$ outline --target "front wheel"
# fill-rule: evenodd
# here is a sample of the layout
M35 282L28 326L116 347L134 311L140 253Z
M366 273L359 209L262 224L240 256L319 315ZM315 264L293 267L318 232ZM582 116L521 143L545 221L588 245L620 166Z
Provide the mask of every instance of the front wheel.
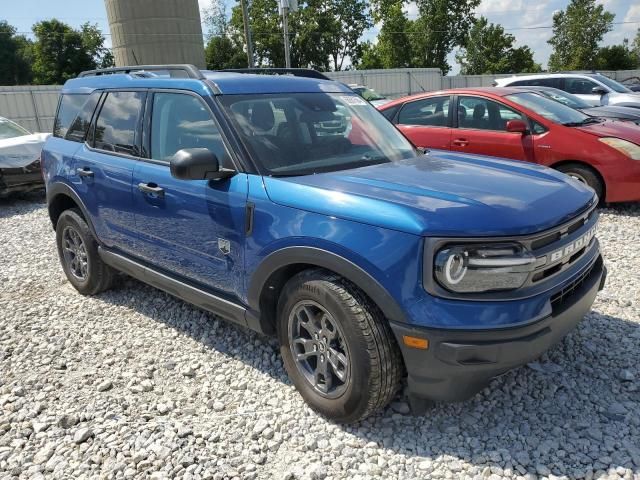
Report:
M344 423L354 422L364 418L390 402L397 390L402 374L402 363L399 351L388 324L377 307L355 286L341 277L321 269L314 269L300 272L285 285L278 304L278 335L285 367L294 384L305 400L313 409L333 420Z
M599 198L600 202L604 202L604 186L599 176L595 172L594 170L589 167L576 163L569 163L558 166L557 170L562 172L578 181L587 185L595 191Z

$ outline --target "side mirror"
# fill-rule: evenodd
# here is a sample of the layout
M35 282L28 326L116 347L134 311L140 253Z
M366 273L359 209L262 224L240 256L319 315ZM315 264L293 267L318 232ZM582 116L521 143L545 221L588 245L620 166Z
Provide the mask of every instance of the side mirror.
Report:
M519 133L524 134L528 132L528 128L526 123L524 121L515 119L516 120L511 120L507 121L506 126L506 131L512 133Z
M184 180L211 180L227 178L234 175L236 171L222 168L220 168L219 161L215 154L208 149L204 148L190 148L188 149L182 149L175 153L170 162L170 170L173 177Z
M595 86L597 87L593 87L591 91L592 93L593 94L602 96L608 93L608 91L602 87L600 86Z

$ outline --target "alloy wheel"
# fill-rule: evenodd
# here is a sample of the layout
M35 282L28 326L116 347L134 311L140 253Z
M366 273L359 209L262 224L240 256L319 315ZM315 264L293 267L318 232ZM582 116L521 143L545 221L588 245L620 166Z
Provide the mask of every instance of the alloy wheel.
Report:
M317 303L310 300L299 301L292 309L289 318L288 336L291 352L297 368L314 390L321 395L327 398L336 398L343 394L347 389L350 377L350 357L344 334L339 324L327 310Z
M69 270L74 277L82 281L86 280L88 272L88 259L85 245L79 233L71 226L64 227L62 238L62 245L64 260Z

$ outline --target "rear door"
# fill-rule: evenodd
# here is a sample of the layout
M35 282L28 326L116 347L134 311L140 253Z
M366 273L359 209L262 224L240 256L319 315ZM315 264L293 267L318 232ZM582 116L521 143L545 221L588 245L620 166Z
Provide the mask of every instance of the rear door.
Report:
M169 161L178 150L189 148L209 148L217 157L221 166L237 170L212 112L203 98L191 92L175 91L151 91L147 104L148 112L145 121L145 159L136 165L133 182L133 207L138 238L137 255L157 268L236 297L242 293L245 228L245 211L247 203L248 185L247 174L239 174L223 180L179 180L171 175Z
M442 149L449 150L451 143L451 97L447 95L424 98L408 102L403 105L397 115L394 123L416 147Z
M108 91L103 94L93 123L89 130L86 141L76 153L74 161L74 185L91 216L98 237L107 246L130 252L134 251L135 233L131 186L134 168L140 155L141 127L142 116L146 95L145 91Z
M509 120L521 120L527 122L526 117L515 110L501 103L479 96L462 95L457 97L457 110L456 127L452 134L451 149L455 151L494 156L509 159L535 161L531 136L527 134L506 132L506 125Z

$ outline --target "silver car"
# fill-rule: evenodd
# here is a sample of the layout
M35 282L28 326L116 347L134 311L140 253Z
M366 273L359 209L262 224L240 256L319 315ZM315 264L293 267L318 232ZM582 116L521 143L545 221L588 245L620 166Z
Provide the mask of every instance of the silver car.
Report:
M536 86L557 88L577 96L593 106L613 105L640 108L640 93L632 91L620 83L601 74L595 73L556 73L551 74L523 75L497 79L494 84L499 87L528 86Z

